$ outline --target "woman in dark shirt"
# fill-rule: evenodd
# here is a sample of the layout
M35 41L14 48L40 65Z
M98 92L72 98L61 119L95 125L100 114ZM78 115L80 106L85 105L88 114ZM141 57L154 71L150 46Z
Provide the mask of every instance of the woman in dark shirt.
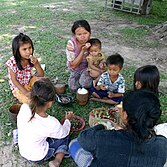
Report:
M156 95L150 92L143 90L135 90L137 91L127 92L123 100L123 106L122 119L127 128L118 130L105 130L105 127L102 125L98 125L87 129L83 131L79 134L78 138L71 141L70 145L70 149L71 155L74 160L79 167L89 166L92 167L163 167L166 161L167 157L167 139L164 137L159 135L155 135L153 128L157 121L160 117L161 113L159 100Z

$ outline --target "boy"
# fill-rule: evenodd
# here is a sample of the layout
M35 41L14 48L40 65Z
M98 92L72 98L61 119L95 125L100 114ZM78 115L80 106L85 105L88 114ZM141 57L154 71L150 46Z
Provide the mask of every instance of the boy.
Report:
M101 52L101 42L100 40L96 38L93 38L89 40L87 44L89 44L90 45L89 50L90 55L86 57L86 58L88 62L88 67L89 75L92 77L93 81L93 85L96 86L96 82L97 83L99 79L101 74L104 72L105 72L106 68L105 59L104 55Z
M104 103L113 104L117 104L121 102L124 94L125 92L125 82L124 77L120 74L120 70L121 72L123 66L124 60L122 56L118 54L114 54L114 55L109 56L106 61L106 63L108 70L101 75L96 87L92 87L90 90L90 91L95 98L91 98L90 100L104 102Z

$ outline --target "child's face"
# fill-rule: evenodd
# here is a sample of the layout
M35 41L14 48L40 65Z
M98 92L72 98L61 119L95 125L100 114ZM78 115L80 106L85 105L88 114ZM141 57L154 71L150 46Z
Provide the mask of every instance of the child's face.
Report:
M20 54L22 59L29 59L30 55L32 55L32 47L30 43L24 43L26 44L22 44L19 49Z
M112 64L109 64L108 67L108 72L111 78L112 77L117 77L122 68L120 66Z
M101 48L100 50L99 46L92 45L89 49L90 54L95 57L99 55L98 54L101 52Z
M135 85L136 89L141 89L142 87L141 82L140 81L136 81Z
M75 36L77 40L80 44L84 44L89 40L90 36L90 32L89 32L83 27L78 27L75 31Z

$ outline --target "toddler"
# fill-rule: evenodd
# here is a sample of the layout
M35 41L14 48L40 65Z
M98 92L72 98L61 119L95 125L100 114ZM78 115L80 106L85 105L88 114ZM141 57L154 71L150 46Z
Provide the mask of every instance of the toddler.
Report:
M95 87L98 80L99 80L100 76L104 71L105 73L106 66L105 62L105 58L103 54L101 52L101 42L100 40L96 38L93 38L88 41L87 45L90 45L89 50L90 55L86 57L86 58L88 62L88 70L90 75L93 79L93 84Z
M121 102L124 94L125 92L125 82L124 77L120 74L120 70L121 72L123 66L124 60L122 56L118 54L114 54L114 55L109 56L106 61L106 63L108 70L101 75L96 87L92 87L90 90L90 91L95 98L91 98L90 100L104 102L104 103L113 104L117 104Z
M9 81L10 87L15 98L16 97L19 101L21 103L27 103L29 100L30 93L32 86L37 79L37 77L33 76L31 72L32 68L34 67L36 70L39 77L43 77L44 76L44 72L41 66L36 57L33 56L34 48L32 40L26 35L22 33L21 33L13 39L12 46L13 56L4 64L8 67Z
M71 125L70 121L73 117L74 113L70 112L67 113L63 125L54 117L47 114L47 110L51 107L54 101L55 97L55 89L53 85L50 80L46 78L42 78L42 79L35 82L32 88L30 99L30 104L23 103L21 107L17 117L18 137L18 143L20 154L25 158L31 161L36 162L42 162L54 157L54 160L50 161L49 164L50 167L59 167L62 160L64 156L68 149L69 135Z

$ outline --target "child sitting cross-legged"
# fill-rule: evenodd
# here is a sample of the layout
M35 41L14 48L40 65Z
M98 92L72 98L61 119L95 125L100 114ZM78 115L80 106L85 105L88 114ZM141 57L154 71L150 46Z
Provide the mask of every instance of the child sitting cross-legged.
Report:
M96 98L91 98L90 100L102 102L110 104L117 104L121 102L122 101L125 90L125 82L124 77L120 74L120 70L121 72L123 66L124 60L122 56L118 54L113 54L107 58L106 63L108 70L101 75L96 87L94 87L90 88L90 93Z

